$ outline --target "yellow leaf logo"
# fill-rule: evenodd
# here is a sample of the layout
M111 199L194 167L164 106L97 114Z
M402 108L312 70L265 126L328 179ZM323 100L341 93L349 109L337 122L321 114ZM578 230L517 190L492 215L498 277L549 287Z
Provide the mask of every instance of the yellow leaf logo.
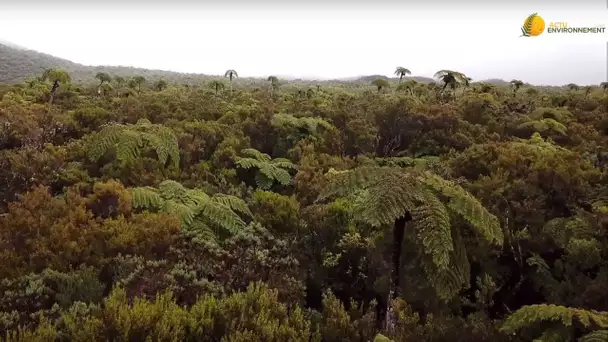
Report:
M538 36L544 32L545 26L545 21L536 13L532 13L534 14L529 15L524 22L524 24L521 28L522 36L527 37Z

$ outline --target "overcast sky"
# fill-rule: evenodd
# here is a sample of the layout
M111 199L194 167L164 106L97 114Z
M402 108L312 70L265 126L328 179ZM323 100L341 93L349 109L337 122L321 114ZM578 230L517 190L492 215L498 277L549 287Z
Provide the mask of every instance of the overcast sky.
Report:
M592 26L608 24L608 10L606 0L545 0L511 1L504 4L450 3L438 1L392 3L386 0L349 2L336 0L304 2L280 6L269 1L243 3L225 0L223 5L209 3L195 6L183 0L146 2L108 0L101 4L78 5L67 2L52 5L25 0L13 0L13 5L6 0L0 3L0 38L29 48L88 65L121 65L186 72L221 74L227 69L236 69L240 77L253 76L286 75L329 78L376 74L391 75L397 65L407 67L416 75L431 77L439 69L459 70L476 80L492 78L519 79L536 84L596 84L607 80L607 48L608 34L543 34L538 37L520 37L520 28L528 15L536 11L546 22L565 21L571 26Z

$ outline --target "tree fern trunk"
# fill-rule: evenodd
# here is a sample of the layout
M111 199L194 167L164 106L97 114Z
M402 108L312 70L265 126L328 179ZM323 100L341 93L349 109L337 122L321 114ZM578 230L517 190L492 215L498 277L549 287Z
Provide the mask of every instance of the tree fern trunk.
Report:
M407 222L411 220L411 216L408 214L397 219L393 227L393 253L392 257L393 267L393 283L395 298L399 295L400 277L400 263L402 248L403 241L405 230L405 226Z
M52 88L50 92L49 104L52 104L53 101L57 90L59 86L59 82L58 81L54 81Z
M393 236L392 261L393 267L391 271L391 287L387 301L387 313L385 322L386 324L386 330L390 330L390 327L394 326L394 318L393 311L391 307L393 300L399 296L400 292L400 262L406 223L411 220L411 216L409 213L396 219L393 228Z

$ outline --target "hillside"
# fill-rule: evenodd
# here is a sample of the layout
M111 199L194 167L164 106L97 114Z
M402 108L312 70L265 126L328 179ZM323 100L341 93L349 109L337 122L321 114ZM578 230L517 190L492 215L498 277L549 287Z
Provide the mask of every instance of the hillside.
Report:
M191 84L199 84L219 76L190 73L182 73L169 71L120 66L89 66L77 63L47 54L27 49L9 42L0 41L0 83L18 83L29 77L40 76L45 69L56 67L67 71L75 82L88 83L94 81L94 76L99 72L104 72L109 74L126 78L137 76L142 76L151 81L163 79L170 83ZM312 82L329 84L358 83L368 84L376 78L382 78L397 81L397 77L388 77L384 75L365 75L340 79L324 80L315 80L297 79L292 77L279 75L279 78L284 82L300 84L308 84ZM404 77L404 80L411 79L424 83L435 82L432 78L418 76ZM251 84L266 81L261 78L244 78L240 81ZM508 81L493 79L485 82L501 85L507 85Z
M0 44L0 82L5 83L13 83L21 81L28 77L32 77L39 76L45 69L53 67L61 68L69 73L75 82L86 82L93 81L96 73L103 72L113 75L125 77L142 76L150 80L164 79L169 82L192 84L199 83L210 78L210 76L198 74L190 74L167 71L118 66L87 66L47 54L31 50L24 50L9 46L4 44Z

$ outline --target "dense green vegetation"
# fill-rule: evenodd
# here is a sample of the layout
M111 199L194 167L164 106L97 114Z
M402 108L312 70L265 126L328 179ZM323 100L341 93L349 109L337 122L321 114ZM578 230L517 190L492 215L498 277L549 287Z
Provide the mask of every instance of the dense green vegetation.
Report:
M593 87L535 88L515 79L507 87L474 81L462 73L444 69L436 73L437 82L423 83L404 77L411 71L398 67L394 79L372 79L367 84L345 83L341 86L290 84L270 75L260 86L241 83L236 70L195 85L137 76L126 78L99 71L94 85L79 84L66 70L48 69L23 83L0 85L0 178L3 184L0 200L0 332L7 341L533 341L605 341L608 329L608 83Z

